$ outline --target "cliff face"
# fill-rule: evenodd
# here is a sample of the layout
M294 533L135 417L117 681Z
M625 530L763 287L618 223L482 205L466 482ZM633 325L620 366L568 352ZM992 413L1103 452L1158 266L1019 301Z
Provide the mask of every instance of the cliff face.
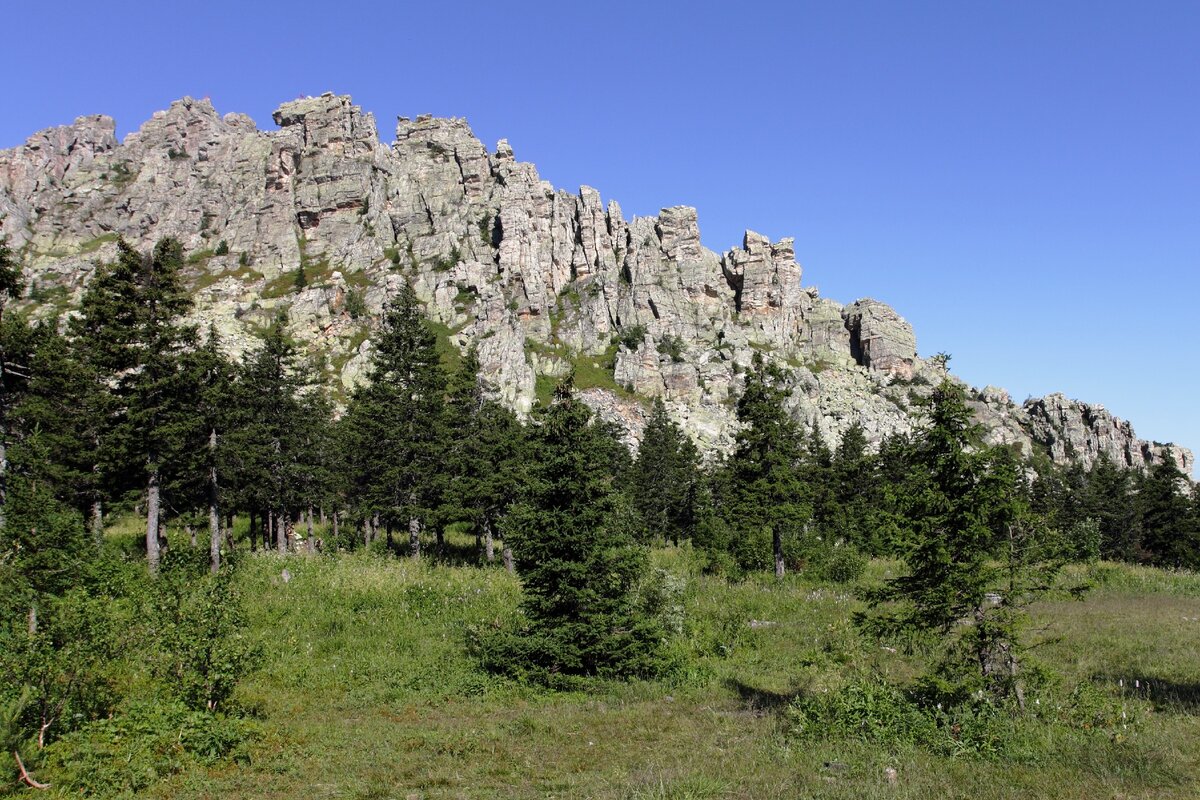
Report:
M659 397L704 448L725 449L733 442L733 404L755 351L783 366L794 382L793 413L834 443L855 419L873 440L912 427L911 405L944 375L940 364L918 358L913 328L892 309L872 299L842 306L803 286L791 239L774 242L748 230L741 245L719 254L702 247L694 208L666 208L656 217L625 219L618 204L586 186L573 194L550 186L502 140L490 153L462 119L399 118L393 144L380 143L374 120L345 97L328 94L285 103L273 115L278 131L259 131L244 114L219 116L207 100L182 99L118 143L112 119L97 115L36 134L22 147L0 152L0 230L20 255L38 313L56 313L76 302L98 263L113 258L118 235L143 248L164 235L178 237L190 252L197 321L215 324L235 352L251 346L253 330L286 308L292 334L326 357L329 381L352 386L370 357L369 326L401 281L410 280L449 340L460 347L476 345L490 390L519 412L529 411L546 382L574 368L585 397L603 416L620 422L637 440L650 398ZM1058 462L1108 455L1119 464L1141 466L1170 455L1190 474L1192 453L1137 440L1130 426L1101 409L1054 395L1015 406L1001 390L975 392L974 406L991 442L1041 449ZM295 275L303 267L306 286L297 289Z

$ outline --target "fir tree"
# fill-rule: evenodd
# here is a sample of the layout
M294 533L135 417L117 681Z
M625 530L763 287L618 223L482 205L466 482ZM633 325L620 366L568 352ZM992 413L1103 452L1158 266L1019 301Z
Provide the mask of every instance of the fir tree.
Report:
M449 432L445 463L447 478L444 482L443 517L470 521L475 530L477 542L485 560L489 562L494 559L494 534L512 499L512 487L519 484L525 465L526 450L523 430L513 413L499 404L484 397L478 378L479 364L474 348L467 353L451 380L447 393L445 429Z
M913 544L905 559L907 572L867 594L871 610L858 619L868 629L886 635L937 634L944 648L938 676L952 680L938 689L950 699L960 699L977 686L997 696L1014 694L1021 705L1024 701L1018 671L1020 656L1019 634L1030 603L1049 588L1064 559L1054 540L1025 504L1019 466L1006 448L973 450L970 443L977 433L962 388L946 379L932 393L927 422L914 447L914 467L907 482L902 508ZM988 594L1003 586L1005 590L998 601L989 601Z
M190 505L205 508L209 531L210 570L215 574L220 568L221 527L220 522L226 444L225 437L234 424L234 366L225 356L215 327L210 326L205 342L185 358L184 367L193 400L192 427L187 437L192 443L189 453L191 459L190 468L183 478L193 500Z
M646 554L613 519L617 503L617 489L611 469L610 434L591 422L591 411L575 397L570 376L556 390L553 403L540 413L532 433L532 457L527 481L504 524L506 540L511 542L522 583L525 627L486 638L482 643L484 661L493 668L553 682L558 675L621 677L652 674L658 668L663 627L639 612L636 591L646 571Z
M879 500L874 472L874 460L867 451L867 441L861 424L855 421L845 432L839 445L832 457L830 468L832 501L828 526L829 532L861 549L872 550L870 511Z
M694 443L669 417L661 400L656 400L632 469L629 491L644 537L661 537L677 543L690 536L694 525L699 455Z
M420 555L420 531L434 516L442 498L439 469L445 435L441 424L446 381L436 348L436 338L424 319L415 293L407 283L385 309L380 329L373 338L374 359L365 384L355 389L346 412L345 438L356 495L368 519L378 514L389 533L396 524L408 525L410 555Z
M196 343L195 329L179 321L192 305L182 285L183 248L175 239L162 239L149 254L142 255L122 240L118 244L118 262L101 270L91 282L82 302L80 315L72 321L72 331L80 341L93 369L114 384L112 422L99 448L118 489L135 489L139 483L146 493L146 547L150 571L156 574L159 560L159 518L162 511L161 488L179 472L182 452L189 446L183 435L189 425L190 409L181 355ZM140 473L127 469L129 464L140 464Z
M13 326L4 313L9 301L18 297L22 289L20 270L13 258L5 238L0 237L0 532L5 524L5 513L4 503L7 492L8 459L7 448L10 439L9 418L16 393L13 378L27 376L18 368L14 377ZM18 329L24 329L24 324L18 324Z
M1193 569L1200 567L1200 531L1195 526L1195 517L1184 488L1187 484L1186 477L1169 454L1151 467L1139 488L1136 505L1141 529L1141 546L1148 561L1159 566Z
M731 547L742 569L763 569L773 561L776 575L783 576L785 569L785 543L795 543L813 516L801 477L801 464L804 452L803 438L783 405L790 393L783 385L781 373L756 353L744 390L737 403L737 417L740 424L733 455L728 465L732 491L726 511L726 520L737 533Z
M241 502L253 511L260 511L268 522L269 532L274 534L274 545L281 553L287 550L286 522L298 501L297 466L302 446L296 434L305 424L300 396L301 389L305 386L296 349L285 333L286 316L282 312L264 333L261 345L244 357L236 392L240 415L227 438L233 479L241 488ZM264 546L271 546L264 534Z

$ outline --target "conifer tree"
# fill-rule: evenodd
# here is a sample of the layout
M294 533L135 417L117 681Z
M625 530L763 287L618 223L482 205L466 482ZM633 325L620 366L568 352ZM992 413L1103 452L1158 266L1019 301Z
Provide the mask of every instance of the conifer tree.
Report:
M619 677L652 674L659 666L659 651L664 632L659 622L639 612L636 590L647 568L647 554L613 518L617 505L617 488L612 471L610 433L592 422L590 409L574 396L571 376L556 389L552 404L539 412L532 434L532 454L528 478L503 525L507 542L511 542L523 588L524 627L482 641L484 662L493 668L553 682L558 674Z
M874 473L874 460L867 451L867 441L862 425L855 421L845 432L837 449L833 455L830 466L832 501L829 528L831 533L846 540L861 549L870 549L870 513L872 506L878 502Z
M250 509L262 512L268 524L266 533L274 533L274 547L281 552L287 551L286 531L288 515L298 501L298 463L302 446L296 434L306 424L299 394L304 385L298 352L285 333L286 314L280 313L264 333L261 345L244 357L236 392L239 409L239 418L227 438L233 478L242 488L242 500ZM264 546L272 546L264 533Z
M233 425L234 385L234 366L223 353L219 336L214 326L210 326L205 342L186 357L184 366L193 399L192 429L187 433L191 443L189 454L191 458L190 468L185 478L196 505L206 507L209 533L210 570L215 574L220 568L222 486L226 445L225 438Z
M20 270L13 258L5 238L0 238L0 531L4 528L5 518L4 502L7 492L8 459L7 448L10 436L9 417L15 394L13 382L13 335L11 322L4 314L9 301L18 297L22 289Z
M1200 567L1200 531L1195 526L1195 519L1184 488L1187 484L1186 478L1171 456L1154 463L1140 485L1136 504L1140 522L1142 548L1148 561L1159 566L1193 569Z
M1099 523L1101 535L1101 555L1106 558L1130 561L1138 559L1141 548L1141 533L1138 507L1134 500L1133 472L1115 465L1106 455L1102 455L1086 476L1081 499L1082 516L1094 519Z
M943 657L936 676L951 680L938 690L958 700L976 686L996 696L1014 696L1023 707L1024 697L1018 673L1020 658L1019 635L1030 603L1049 588L1065 560L1061 549L1040 521L1028 512L1018 465L1006 448L973 449L971 443L977 432L962 388L946 379L931 395L927 422L914 447L914 465L901 506L914 543L905 558L907 571L867 594L871 609L858 620L868 629L886 635L936 634L943 645ZM1004 587L998 601L989 601L988 593Z
M478 379L479 361L473 348L465 356L458 370L452 375L447 393L445 429L447 433L445 468L448 477L443 483L443 517L470 521L475 529L477 542L486 561L494 560L494 534L512 499L514 486L519 484L525 464L526 452L523 429L510 410L484 396Z
M192 305L182 283L183 249L177 240L163 238L148 255L139 253L123 240L118 242L118 262L100 270L90 283L77 318L72 321L72 330L97 373L113 381L113 422L101 444L101 455L107 459L108 474L116 479L118 489L135 489L139 483L146 494L146 545L150 571L157 574L159 559L159 520L162 509L161 487L178 473L182 452L188 445L183 436L191 415L181 357L196 341L195 329L180 322ZM125 468L127 464L139 464L139 473Z
M812 508L807 499L801 473L804 445L796 424L787 413L784 404L790 393L783 385L781 373L756 353L744 390L737 403L737 417L740 424L733 455L729 462L729 477L732 489L726 509L727 521L737 533L731 546L739 565L747 569L765 569L773 560L776 576L783 576L785 569L784 542L796 540L812 517Z
M86 515L92 514L102 498L103 487L97 469L96 452L107 419L100 411L109 407L107 392L88 363L78 358L76 350L49 324L40 324L31 331L31 345L25 360L28 366L27 389L12 413L26 440L14 446L14 461L21 461L24 472L39 481L59 499ZM24 452L34 431L38 446ZM93 520L93 535L97 534L97 520Z
M661 537L677 543L690 535L694 524L699 455L694 443L669 417L661 400L656 400L632 469L629 490L632 503L639 517L643 537Z
M444 439L442 407L445 394L445 378L436 348L436 338L423 318L420 305L412 287L404 283L398 296L386 306L379 331L373 336L373 362L365 383L356 389L346 409L346 443L358 501L369 518L379 513L389 533L396 524L407 524L410 555L420 556L420 529L432 519L442 499L439 470Z

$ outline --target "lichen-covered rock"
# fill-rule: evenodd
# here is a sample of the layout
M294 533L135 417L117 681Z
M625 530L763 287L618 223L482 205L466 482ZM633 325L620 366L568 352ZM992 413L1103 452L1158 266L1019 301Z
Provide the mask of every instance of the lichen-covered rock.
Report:
M789 410L833 445L855 420L873 441L913 428L915 402L945 375L943 369L918 357L912 328L888 305L865 299L844 307L803 285L791 238L775 242L748 230L741 246L719 254L702 246L696 209L680 205L627 221L618 204L587 185L573 193L553 188L502 139L491 154L462 119L398 117L394 143L380 143L375 120L346 97L329 94L286 102L273 114L279 130L259 131L247 115L217 113L208 100L177 100L118 143L112 118L94 115L33 135L21 146L0 152L0 230L21 260L30 293L24 302L41 316L58 315L79 299L98 262L113 260L118 236L143 249L163 236L177 236L192 255L187 270L196 301L194 321L215 327L235 355L255 346L255 329L285 311L290 334L330 365L330 385L343 392L360 380L370 362L369 329L404 281L410 282L443 336L458 347L476 347L487 390L520 413L532 410L538 375L563 376L577 363L606 364L615 352L613 381L636 394L589 388L584 399L637 442L650 398L663 398L671 414L707 452L728 452L736 435L735 404L755 352L775 362L795 386ZM1099 408L1053 396L1016 407L1002 390L987 388L972 401L987 441L1046 451L1057 461L1093 462L1101 453L1134 468L1167 457L1168 447L1137 440L1129 426ZM1190 471L1192 453L1173 447L1171 456ZM635 350L616 345L634 329L642 338Z
M862 299L846 307L843 312L846 327L850 333L851 354L862 366L905 378L912 378L916 355L916 340L912 327L888 305L870 299Z

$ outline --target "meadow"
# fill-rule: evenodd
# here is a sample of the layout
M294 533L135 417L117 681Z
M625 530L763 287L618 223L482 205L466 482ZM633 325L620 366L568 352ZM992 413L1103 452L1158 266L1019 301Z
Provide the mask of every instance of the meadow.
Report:
M1081 601L1060 597L1037 607L1038 658L1057 678L1033 701L1065 704L1054 725L1017 721L994 732L1004 747L956 753L858 734L852 729L800 732L795 700L835 690L849 675L878 673L901 681L919 668L922 653L865 641L851 625L858 587L790 575L781 581L765 575L736 583L700 574L690 549L655 549L655 566L681 579L682 631L671 644L673 669L658 682L597 683L584 692L550 692L491 676L479 669L467 651L470 632L498 624L516 612L520 585L501 568L411 561L366 553L310 556L242 553L236 574L253 636L263 649L262 665L242 681L236 696L248 736L231 759L185 762L173 773L147 781L137 796L172 798L715 798L1192 798L1200 796L1200 575L1105 563L1072 568L1091 577L1095 588ZM861 581L880 581L897 565L876 560ZM1083 686L1091 706L1064 708ZM469 553L471 541L450 537L451 551Z

